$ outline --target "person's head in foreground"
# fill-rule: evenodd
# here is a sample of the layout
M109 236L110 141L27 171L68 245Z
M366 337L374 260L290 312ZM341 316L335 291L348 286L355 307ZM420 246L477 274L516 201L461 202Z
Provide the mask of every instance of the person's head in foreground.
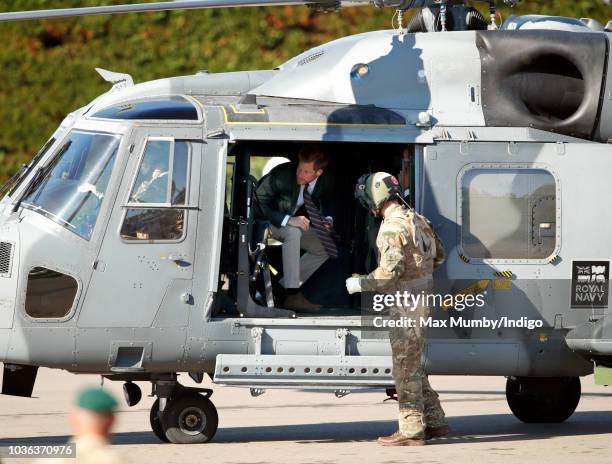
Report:
M77 399L76 407L72 412L70 416L70 420L74 433L74 437L94 437L101 438L108 441L114 421L114 411L118 404L113 396L100 388L90 387L83 390L78 394Z

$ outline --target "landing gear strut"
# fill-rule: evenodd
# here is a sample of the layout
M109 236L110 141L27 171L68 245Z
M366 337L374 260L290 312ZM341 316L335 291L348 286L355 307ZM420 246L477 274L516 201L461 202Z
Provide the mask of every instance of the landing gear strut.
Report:
M176 382L163 382L163 385L155 384L155 390L158 398L152 406L150 414L150 422L152 430L159 439L165 442L170 442L178 444L187 444L206 443L212 439L218 429L218 415L215 407L209 398L212 394L212 390L206 389L184 387Z
M511 377L507 379L506 392L506 397L510 408L515 416L520 420L526 423L559 423L564 421L572 415L576 408L580 399L581 393L580 379L576 377L564 378L539 378Z

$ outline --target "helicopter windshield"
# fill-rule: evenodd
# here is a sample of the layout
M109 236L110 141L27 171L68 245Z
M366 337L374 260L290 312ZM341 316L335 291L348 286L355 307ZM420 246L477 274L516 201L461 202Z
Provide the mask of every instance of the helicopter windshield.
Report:
M0 190L0 195L6 194L3 201L8 197L12 197L15 192L21 185L35 166L44 156L57 140L58 140L68 131L62 124L47 141L29 163L23 165L6 183Z
M106 134L78 131L74 130L64 141L58 151L46 165L38 168L24 194L21 203L24 207L44 215L85 239L90 239L103 200L119 146L120 137Z

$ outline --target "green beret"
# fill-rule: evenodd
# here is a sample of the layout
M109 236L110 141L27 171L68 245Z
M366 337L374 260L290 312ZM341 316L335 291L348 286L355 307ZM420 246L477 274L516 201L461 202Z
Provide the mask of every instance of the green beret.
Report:
M111 412L116 408L118 404L114 397L101 388L91 387L83 390L79 393L77 401L78 407L83 409L101 413Z

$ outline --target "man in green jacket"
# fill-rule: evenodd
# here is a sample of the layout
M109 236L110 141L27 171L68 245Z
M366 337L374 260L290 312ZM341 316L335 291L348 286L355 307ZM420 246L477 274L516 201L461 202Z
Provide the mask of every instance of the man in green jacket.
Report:
M287 295L283 306L288 309L307 310L317 309L321 307L309 302L300 290L302 284L329 258L336 258L338 252L333 230L334 211L335 205L333 178L326 170L329 161L318 145L307 145L300 151L298 163L287 163L277 166L261 180L257 189L257 197L263 217L271 222L271 235L283 243L283 278L280 283L285 287ZM301 249L307 252L300 257Z

